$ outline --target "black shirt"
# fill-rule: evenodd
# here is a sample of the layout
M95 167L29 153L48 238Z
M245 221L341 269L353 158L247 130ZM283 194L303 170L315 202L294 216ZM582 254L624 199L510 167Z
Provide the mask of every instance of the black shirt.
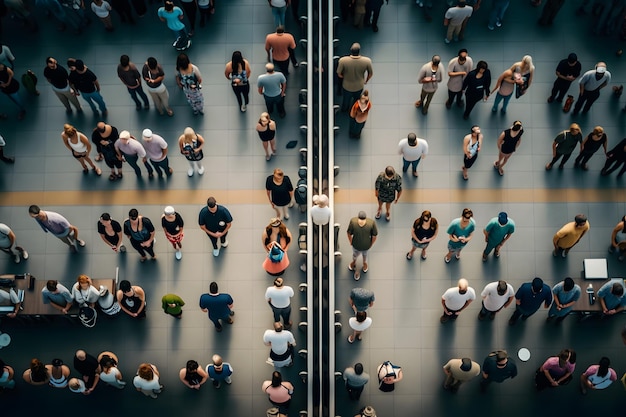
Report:
M183 220L179 213L175 212L175 219L173 222L169 222L165 217L162 217L162 227L171 235L176 236L180 232L180 228L183 228L184 224Z
M74 367L81 375L86 376L95 376L97 369L99 365L97 359L91 355L87 354L85 360L81 361L75 355L74 360Z
M97 90L94 84L97 78L91 70L87 69L82 75L76 71L71 71L69 78L69 82L79 91L83 93L92 93Z
M59 89L63 89L67 87L68 83L68 75L67 70L63 67L57 64L56 69L52 69L46 66L44 70L44 75L55 88Z
M13 76L10 81L8 86L1 88L2 92L6 94L11 94L16 93L19 89L20 84L15 78L15 76ZM8 81L10 77L7 66L3 71L0 71L0 82L4 83Z
M567 59L565 59L560 61L556 69L557 72L563 76L567 76L571 75L575 77L579 76L581 72L581 63L577 61L574 66L570 66Z

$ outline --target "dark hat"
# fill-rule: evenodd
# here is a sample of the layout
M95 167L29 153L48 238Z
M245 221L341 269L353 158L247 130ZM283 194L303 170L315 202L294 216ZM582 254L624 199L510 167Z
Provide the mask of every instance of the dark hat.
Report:
M366 215L365 211L359 211L358 216L358 218L362 220L366 219L367 216Z
M543 287L543 281L541 278L537 277L535 277L532 282L532 287L535 292L540 292Z
M567 59L569 63L575 63L577 60L577 55L575 53L571 53L568 55L568 59Z
M472 362L470 358L463 358L461 359L462 363L460 369L465 372L467 372L471 370L472 366Z
M84 63L82 60L76 60L74 65L77 70L81 71L85 68Z
M52 360L52 365L55 367L59 367L63 365L64 364L62 360L57 358Z
M580 225L581 224L585 224L587 221L587 217L583 214L579 214L575 216L575 220L576 224Z
M504 225L507 224L508 220L508 216L506 212L500 212L498 216L498 221L500 225Z

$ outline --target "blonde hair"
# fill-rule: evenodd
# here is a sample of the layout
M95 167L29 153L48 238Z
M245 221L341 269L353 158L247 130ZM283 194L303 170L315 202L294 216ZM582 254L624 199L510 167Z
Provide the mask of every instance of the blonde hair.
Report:
M64 124L63 129L64 133L68 136L73 136L77 131L75 127L69 124Z
M196 132L190 127L186 127L183 132L184 140L185 143L189 143L192 142L193 138L197 136Z
M592 132L592 133L600 136L604 134L604 130L603 127L599 126L595 126Z

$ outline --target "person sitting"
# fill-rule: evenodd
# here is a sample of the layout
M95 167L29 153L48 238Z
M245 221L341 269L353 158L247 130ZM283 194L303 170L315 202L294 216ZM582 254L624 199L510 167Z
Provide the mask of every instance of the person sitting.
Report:
M85 306L94 307L100 296L99 291L93 286L91 278L86 275L82 274L77 277L77 283L74 284L72 288L72 296L77 303L81 307Z
M50 380L50 374L46 366L38 358L34 358L31 360L30 367L23 374L23 378L25 382L31 385L43 385L47 384Z
M623 311L626 306L626 297L624 294L624 286L621 282L613 281L609 281L600 288L597 294L598 299L602 308L602 312L603 316L612 315Z
M535 378L535 385L538 392L550 386L555 387L566 385L573 379L572 375L575 369L576 353L571 349L563 349L557 356L549 357L539 369L537 370Z
M42 296L42 302L45 304L49 304L56 309L63 312L66 315L71 308L74 300L70 291L56 280L48 280L45 287L41 290Z
M610 368L610 360L606 357L602 357L597 365L592 365L581 375L580 382L580 389L582 394L586 395L588 389L598 390L607 388L614 381L617 379L617 375L614 369Z
M15 387L14 372L13 368L4 363L4 361L0 358L0 389L12 389Z
M5 315L10 318L15 318L19 312L22 304L17 292L14 288L6 288L4 289L0 288L0 306L7 306L7 308L12 307L12 311L9 312Z

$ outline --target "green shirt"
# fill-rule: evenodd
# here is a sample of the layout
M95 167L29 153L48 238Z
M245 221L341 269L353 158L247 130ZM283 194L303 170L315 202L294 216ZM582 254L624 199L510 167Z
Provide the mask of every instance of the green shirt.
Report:
M180 296L173 294L167 294L162 297L162 307L165 313L173 315L178 315L182 313L182 307L185 303ZM174 305L173 307L170 305Z
M497 217L493 217L488 223L485 228L488 234L488 240L490 243L499 244L503 240L505 236L514 233L515 229L515 224L512 219L508 218L508 222L504 225L500 225Z
M357 217L353 217L350 221L347 231L352 237L352 245L355 250L362 251L369 250L372 244L372 237L377 236L378 232L376 224L374 220L369 218L365 218L365 224L363 227L359 226Z

